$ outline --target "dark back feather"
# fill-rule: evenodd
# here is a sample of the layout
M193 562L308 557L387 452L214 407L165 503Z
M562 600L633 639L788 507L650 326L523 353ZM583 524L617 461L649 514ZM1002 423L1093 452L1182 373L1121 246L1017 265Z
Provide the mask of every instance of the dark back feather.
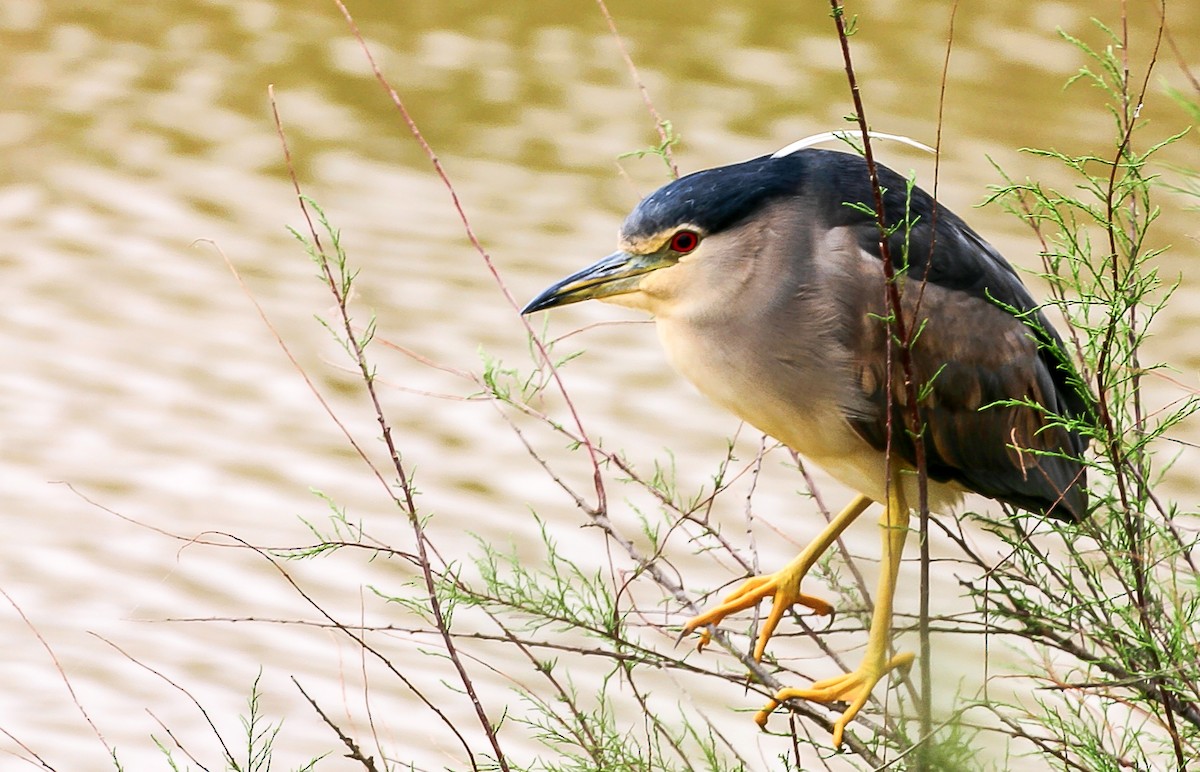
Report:
M1071 521L1087 515L1086 470L1080 459L1087 446L1086 436L1063 425L1064 421L1089 420L1094 411L1059 337L1011 265L964 221L887 167L878 167L888 225L901 225L887 242L894 264L906 276L902 305L909 323L919 330L910 354L918 389L921 393L919 425L914 425L897 362L890 401L885 391L885 308L880 284L862 282L870 294L859 301L875 313L863 322L858 340L846 341L858 355L863 395L876 408L868 415L850 419L855 430L879 449L886 443L889 407L893 451L915 464L914 434L923 430L928 472L934 480L957 482L974 491L1021 508ZM875 210L865 161L856 155L810 150L796 159L803 170L805 201L824 201L826 224L852 231L860 251L882 260L875 217L849 202Z

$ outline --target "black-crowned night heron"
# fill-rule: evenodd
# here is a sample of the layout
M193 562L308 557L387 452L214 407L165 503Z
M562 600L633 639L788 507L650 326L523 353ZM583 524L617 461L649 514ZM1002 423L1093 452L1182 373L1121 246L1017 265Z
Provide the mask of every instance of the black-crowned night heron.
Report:
M831 605L801 592L801 581L823 552L873 501L882 503L883 563L865 657L856 671L799 689L784 689L757 715L760 725L780 702L793 698L851 703L834 725L834 746L884 674L913 662L912 653L890 654L890 630L895 584L912 508L918 501L913 425L898 364L894 364L889 400L885 280L867 166L859 155L825 150L786 148L779 153L692 174L672 182L642 200L623 223L617 252L553 285L529 303L524 314L592 298L650 312L672 365L710 399L799 453L860 494L790 564L773 575L750 578L721 604L686 623L685 633L705 628L772 595L774 604L756 642L757 660L786 610L796 603L829 614ZM903 276L902 309L918 333L911 349L912 372L920 393L930 511L946 511L969 490L1028 511L1072 521L1086 517L1084 438L1063 425L1090 410L1057 335L1009 263L960 219L888 168L879 167L888 224L901 226L889 237L889 250Z

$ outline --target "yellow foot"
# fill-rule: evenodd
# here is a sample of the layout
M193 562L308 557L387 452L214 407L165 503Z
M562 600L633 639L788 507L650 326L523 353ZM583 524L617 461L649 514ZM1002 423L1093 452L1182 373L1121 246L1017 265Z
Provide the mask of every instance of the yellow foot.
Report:
M832 738L834 748L841 747L844 729L865 704L878 681L891 671L897 669L909 670L914 659L914 653L906 652L894 656L890 660L871 662L872 657L868 657L856 671L816 682L809 689L786 688L779 691L775 696L755 717L756 723L765 728L769 715L784 702L790 699L803 699L823 703L828 703L841 700L849 701L850 705L834 723Z
M786 611L794 605L799 604L812 609L816 614L825 615L832 613L833 607L824 600L801 593L798 587L806 571L797 571L790 566L774 574L749 578L720 604L687 622L683 629L684 637L697 629L720 623L726 616L755 606L761 599L773 596L772 608L759 634L754 653L755 660L761 661L767 643ZM703 629L696 649L701 650L711 641L710 631Z

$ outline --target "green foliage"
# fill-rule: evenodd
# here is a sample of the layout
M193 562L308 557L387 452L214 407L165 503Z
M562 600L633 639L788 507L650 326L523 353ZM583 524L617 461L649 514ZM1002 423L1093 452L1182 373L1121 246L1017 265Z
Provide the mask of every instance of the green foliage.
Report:
M241 746L235 750L217 733L217 741L223 752L223 768L229 772L271 772L274 752L283 725L283 721L273 722L265 717L260 702L262 695L259 687L262 675L261 669L253 681L247 701L247 713L239 717L243 736ZM151 738L170 770L177 772L191 769L190 765L180 765L173 748L174 743L152 736ZM313 772L324 756L311 759L300 767L294 768L295 772ZM114 751L114 767L119 770L123 768L116 760ZM205 718L216 733L216 728L205 713ZM195 760L191 753L185 750L183 754Z
M663 119L659 121L657 128L662 139L658 145L648 147L623 153L618 156L619 160L630 158L641 158L652 156L659 158L666 166L669 175L675 176L675 171L671 158L670 152L682 139L675 131L671 121Z
M246 739L246 747L244 760L240 761L230 758L230 769L234 772L267 772L271 767L274 741L277 737L282 725L269 722L262 716L260 704L261 693L259 691L260 671L252 686L248 702L248 715L242 717L241 721Z
M620 615L612 595L599 571L586 571L560 550L544 524L533 515L539 526L544 551L533 564L527 564L514 547L503 553L485 539L476 538L480 554L477 560L477 567L486 590L485 594L465 592L455 598L460 601L484 603L497 611L518 613L526 618L517 629L533 632L549 626L559 630L572 630L611 640L619 640L622 633Z
M1156 491L1170 463L1159 458L1161 439L1200 407L1194 394L1187 394L1160 410L1147 408L1143 380L1167 365L1141 361L1151 324L1166 306L1176 285L1163 279L1157 264L1163 250L1150 246L1149 233L1159 214L1155 194L1163 188L1154 166L1156 155L1183 137L1183 132L1139 148L1138 94L1132 94L1119 38L1102 26L1112 44L1099 51L1065 34L1091 61L1071 82L1086 82L1108 94L1117 143L1112 157L1044 150L1028 151L1066 167L1074 176L1071 190L1009 179L994 197L1027 222L1043 243L1044 277L1052 284L1053 304L1070 323L1072 343L1081 363L1081 383L1093 396L1097 411L1092 419L1066 422L1093 439L1089 485L1093 508L1090 520L1073 527L1029 528L1021 518L1011 527L984 524L1009 547L1005 561L989 566L986 577L966 585L998 629L1061 655L1040 677L1052 692L1032 707L995 701L986 703L1017 736L1040 748L1044 761L1057 769L1182 768L1194 760L1200 736L1200 633L1193 624L1200 600L1195 562L1196 518L1161 500Z

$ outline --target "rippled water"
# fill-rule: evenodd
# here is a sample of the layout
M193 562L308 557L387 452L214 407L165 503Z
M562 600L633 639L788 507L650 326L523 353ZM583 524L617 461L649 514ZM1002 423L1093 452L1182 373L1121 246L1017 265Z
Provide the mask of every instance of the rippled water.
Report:
M374 421L337 346L312 317L329 313L330 300L288 227L302 224L284 168L266 91L273 84L301 182L339 228L360 274L359 321L376 311L380 335L454 368L479 369L479 349L514 362L527 362L523 327L465 237L444 190L376 82L335 6L273 2L63 3L11 0L0 7L0 226L0 305L3 540L0 544L0 586L29 621L0 604L0 745L12 766L36 753L58 769L105 769L106 751L82 713L132 770L165 766L149 738L171 731L205 763L220 766L205 718L166 677L194 695L222 731L234 737L249 688L261 668L266 712L286 717L276 761L282 767L334 748L323 768L345 768L333 737L286 680L292 674L350 724L366 720L357 651L337 635L292 624L165 621L178 618L313 620L316 615L265 560L248 551L171 538L293 546L312 540L302 520L323 520L322 490L379 537L404 546L412 537L260 320L221 260L229 256L295 356L362 444L379 457ZM376 56L451 175L474 227L518 300L607 251L623 212L666 177L658 160L615 159L655 141L653 126L601 15L593 3L415 2L352 8ZM827 8L780 2L742 4L612 2L611 10L658 108L684 137L675 156L685 171L737 160L843 124L850 109ZM1091 3L964 4L958 14L943 128L939 194L1021 266L1034 267L1034 246L1020 224L994 207L969 212L997 179L989 155L1016 175L1056 174L1015 147L1107 148L1109 121L1095 90L1059 87L1084 61L1054 31L1057 25L1096 42ZM387 408L442 543L469 548L453 535L468 530L498 544L535 539L530 504L572 545L591 549L579 517L488 404L433 398L420 391L469 395L468 385L381 349ZM565 375L593 433L643 464L673 448L684 483L699 486L718 463L737 422L707 405L667 369L649 326L600 327L578 340L588 351ZM855 54L874 127L933 142L947 17L942 3L864 9ZM289 566L311 594L352 616L360 601L381 619L365 585L396 585L409 575L405 566L361 563L349 555ZM389 684L370 694L381 736L404 757L428 768L464 766L451 743L431 742L415 722L429 720L404 692ZM1185 274L1181 297L1161 324L1151 353L1176 363L1184 383L1195 384L1196 284ZM1183 274L1197 248L1196 220L1168 198L1157 238L1176 245L1169 267ZM766 469L756 508L786 514L798 482L777 464ZM1182 57L1198 60L1200 8L1176 2L1171 19ZM562 311L551 323L556 331L626 316L595 304ZM1161 135L1185 122L1157 85L1144 113ZM505 677L477 675L496 714L510 697ZM770 766L770 744L749 732L742 734L751 763ZM928 160L890 148L888 163L929 175ZM565 455L563 475L586 487L583 459ZM1188 454L1172 481L1181 495L1193 495ZM1143 47L1153 21L1139 5L1132 32ZM783 560L790 545L764 545L764 560ZM1166 51L1161 76L1185 87ZM389 641L419 665L417 643ZM746 430L738 454L752 456L758 439ZM856 536L871 555L875 536L867 525ZM1195 159L1195 138L1176 151ZM735 522L741 500L726 498Z

